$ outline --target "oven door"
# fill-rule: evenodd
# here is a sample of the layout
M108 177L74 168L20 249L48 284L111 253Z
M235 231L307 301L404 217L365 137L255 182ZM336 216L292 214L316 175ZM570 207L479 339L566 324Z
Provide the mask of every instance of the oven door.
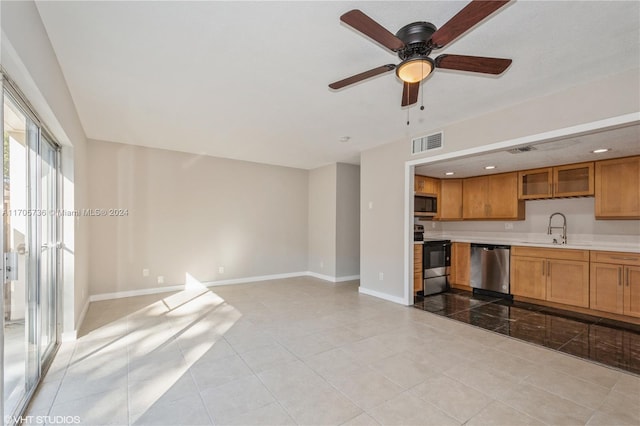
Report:
M442 268L446 268L450 266L451 248L451 242L425 242L423 249L423 266L425 270L429 270Z

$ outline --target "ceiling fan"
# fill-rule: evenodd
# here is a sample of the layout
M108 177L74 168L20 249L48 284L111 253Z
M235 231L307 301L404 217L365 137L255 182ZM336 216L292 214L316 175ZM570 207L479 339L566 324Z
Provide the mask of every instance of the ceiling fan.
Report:
M430 22L415 22L404 26L394 35L360 10L354 9L342 15L340 20L389 49L397 53L401 61L399 65L389 64L378 67L329 84L330 89L338 89L395 69L397 75L403 82L402 107L417 103L420 82L429 76L435 68L439 68L499 75L511 65L512 59L443 54L432 60L429 56L431 52L444 47L488 16L507 4L509 0L493 0L489 1L473 0L439 29Z

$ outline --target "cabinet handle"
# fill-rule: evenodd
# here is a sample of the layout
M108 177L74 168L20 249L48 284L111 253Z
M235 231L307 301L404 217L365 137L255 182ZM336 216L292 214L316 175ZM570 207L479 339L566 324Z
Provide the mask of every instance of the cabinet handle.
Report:
M623 268L621 267L617 268L619 269L618 278L618 285L621 286L622 286L622 272Z

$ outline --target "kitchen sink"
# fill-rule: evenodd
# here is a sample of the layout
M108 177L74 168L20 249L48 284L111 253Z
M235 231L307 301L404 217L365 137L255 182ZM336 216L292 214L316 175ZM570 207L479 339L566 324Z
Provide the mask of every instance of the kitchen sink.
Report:
M560 246L558 247L565 246L590 246L593 244L591 243L583 243L585 242L575 243L570 242L567 244L562 244L550 242L539 242L525 241L521 241L521 243L526 244L549 245L547 246Z

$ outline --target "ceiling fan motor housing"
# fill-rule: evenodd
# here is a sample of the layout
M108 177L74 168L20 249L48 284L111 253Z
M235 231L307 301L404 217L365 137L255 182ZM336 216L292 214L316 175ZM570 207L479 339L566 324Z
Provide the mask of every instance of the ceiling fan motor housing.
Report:
M420 21L422 22L416 22L403 26L396 34L397 37L404 42L405 47L398 51L398 55L401 60L405 60L417 56L428 56L431 52L433 48L430 42L431 36L437 30L436 26L428 22Z

